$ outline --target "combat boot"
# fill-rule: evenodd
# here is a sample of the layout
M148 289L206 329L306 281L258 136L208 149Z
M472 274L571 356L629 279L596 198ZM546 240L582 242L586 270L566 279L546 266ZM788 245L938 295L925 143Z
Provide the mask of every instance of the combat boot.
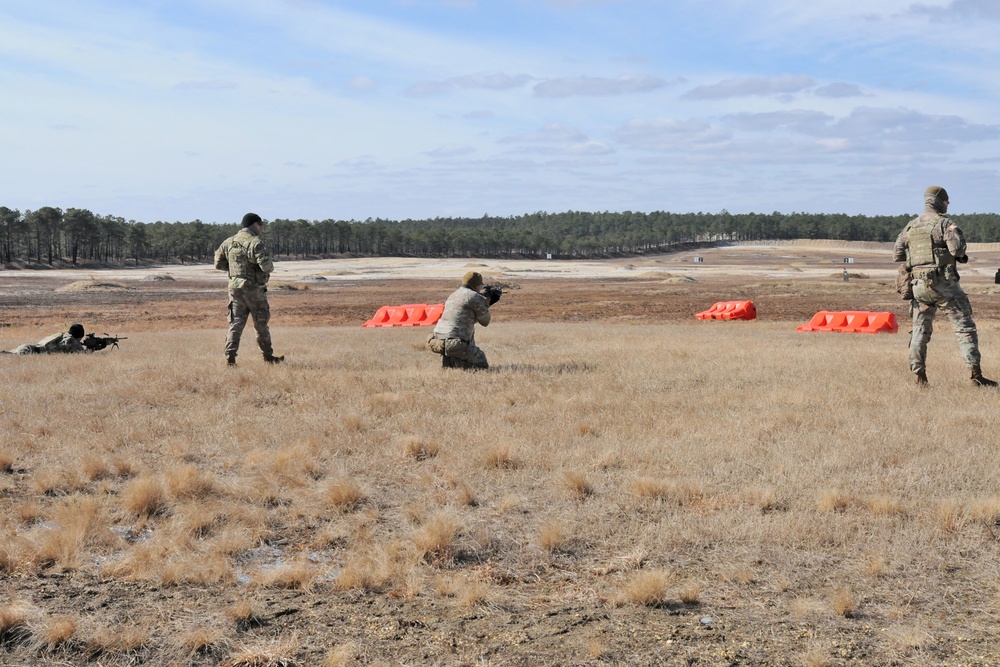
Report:
M265 355L264 358L265 362L269 364L279 364L284 362L284 356Z
M971 367L971 382L973 386L988 387L998 387L998 382L985 378L982 374L980 366L979 365Z
M926 375L926 371L922 370L915 373L915 382L917 386L924 387L928 385L928 380Z
M442 368L452 368L456 367L455 360L452 358L442 354Z
M227 366L236 366L236 355L232 354L228 355L227 356Z

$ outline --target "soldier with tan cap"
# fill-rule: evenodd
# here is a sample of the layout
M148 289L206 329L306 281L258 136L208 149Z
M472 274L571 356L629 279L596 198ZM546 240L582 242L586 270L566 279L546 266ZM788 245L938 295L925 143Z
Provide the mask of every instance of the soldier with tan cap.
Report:
M996 387L998 383L982 376L977 328L972 316L972 307L968 297L960 285L956 263L967 263L966 244L960 228L946 215L949 203L947 190L938 186L930 186L924 192L925 210L920 216L910 221L898 236L894 248L894 261L906 263L900 268L910 272L912 283L911 315L913 324L909 349L910 368L918 385L927 385L926 364L927 345L931 338L934 318L938 308L947 314L952 323L962 356L970 371L971 383L975 386Z
M477 323L483 326L488 326L491 319L489 308L492 304L481 292L483 285L483 279L481 273L470 271L463 276L461 286L447 298L443 313L427 343L430 350L442 356L442 366L447 368L480 369L487 369L489 366L484 352L476 346L474 338L474 328Z

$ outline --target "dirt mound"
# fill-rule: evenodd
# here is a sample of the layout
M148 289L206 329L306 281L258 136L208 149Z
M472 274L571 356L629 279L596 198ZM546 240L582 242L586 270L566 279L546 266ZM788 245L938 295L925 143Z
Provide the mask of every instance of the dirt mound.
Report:
M167 274L150 274L143 279L149 281L176 281L171 275Z
M87 280L88 281L75 281L69 284L59 288L55 291L67 292L78 291L130 291L135 289L119 283Z

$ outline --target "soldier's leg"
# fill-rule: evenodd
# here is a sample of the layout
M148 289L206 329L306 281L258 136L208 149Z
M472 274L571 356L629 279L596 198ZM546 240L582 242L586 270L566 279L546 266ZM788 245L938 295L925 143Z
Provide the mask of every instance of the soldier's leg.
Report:
M225 348L225 355L231 359L235 359L239 348L241 337L249 316L249 309L241 294L242 290L230 290L230 298L227 319L229 324L229 328Z
M488 369L489 365L485 354L474 342L470 344L465 361L473 368Z
M955 334L963 360L970 369L979 367L981 359L978 343L978 335L977 328L972 316L972 306L967 296L963 293L956 296L949 301L946 312L953 326Z
M446 343L446 354L455 361L455 367L487 369L489 366L484 352L476 346L474 341L468 343L454 339L449 339Z
M926 361L927 345L933 333L933 320L937 309L934 305L922 303L915 300L912 303L912 328L909 349L909 360L911 372L917 375L926 376Z
M270 312L266 292L262 290L254 290L249 297L250 305L250 311L256 333L256 341L261 351L266 359L273 357L273 350L271 336L269 329Z

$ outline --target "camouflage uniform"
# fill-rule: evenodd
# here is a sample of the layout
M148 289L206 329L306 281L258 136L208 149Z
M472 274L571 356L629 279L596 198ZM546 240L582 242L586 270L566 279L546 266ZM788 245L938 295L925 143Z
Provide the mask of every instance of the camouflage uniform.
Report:
M476 368L485 369L489 367L485 353L475 345L474 328L476 323L488 327L491 317L487 299L468 285L464 284L447 298L443 313L428 341L428 346L431 351L442 355L442 363L443 367ZM483 281L479 278L480 286Z
M926 361L927 345L932 335L934 318L938 308L947 314L952 323L963 359L972 372L973 383L988 384L981 375L977 328L972 316L972 307L968 297L960 285L956 262L967 261L966 244L961 231L955 223L945 215L947 211L947 194L942 188L930 187L925 194L925 211L918 217L910 221L898 236L894 248L894 261L901 262L911 271L913 295L911 303L912 328L909 349L909 365L919 384L926 384Z
M80 340L68 333L60 333L50 335L43 339L37 344L23 344L12 350L5 352L9 354L24 355L50 353L78 353L87 351L80 341Z
M225 354L233 364L237 354L242 334L249 317L253 319L257 343L266 360L279 359L274 357L271 337L268 325L270 317L266 286L273 268L273 262L257 231L250 227L243 228L235 235L225 240L215 253L215 269L228 271L229 279L228 334L225 346Z

